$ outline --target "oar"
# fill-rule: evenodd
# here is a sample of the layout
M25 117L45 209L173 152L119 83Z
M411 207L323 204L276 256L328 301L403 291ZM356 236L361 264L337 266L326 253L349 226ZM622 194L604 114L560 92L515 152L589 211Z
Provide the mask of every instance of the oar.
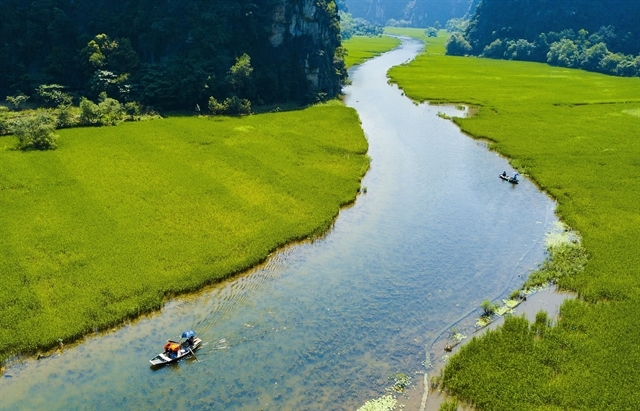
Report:
M199 361L195 355L195 354L190 346L189 350L193 356L196 360L198 363Z

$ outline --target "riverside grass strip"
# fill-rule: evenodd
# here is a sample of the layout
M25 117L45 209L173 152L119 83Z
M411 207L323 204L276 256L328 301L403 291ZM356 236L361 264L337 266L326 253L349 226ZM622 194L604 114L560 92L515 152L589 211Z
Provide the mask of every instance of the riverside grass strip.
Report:
M482 410L592 410L599 409L618 410L635 409L640 402L640 326L640 258L639 247L640 219L640 118L635 115L640 107L640 79L615 77L534 63L422 54L410 64L392 69L389 76L414 100L465 103L480 106L476 117L453 119L468 135L489 140L493 149L507 156L515 167L527 174L558 201L558 215L571 227L579 232L590 259L585 269L577 275L561 278L559 286L576 292L581 298L565 302L557 325L551 328L529 323L520 318L507 319L502 328L470 341L446 365L441 382L447 391Z
M400 44L400 40L394 37L384 36L375 37L355 36L345 41L341 45L346 49L347 53L345 57L345 64L347 68L360 64L370 59L393 49Z
M66 341L160 307L167 296L190 291L248 268L265 259L271 251L287 243L323 233L331 225L343 205L353 202L368 166L367 145L356 112L336 101L298 111L233 118L177 117L105 127L59 130L59 149L47 152L23 152L14 150L15 137L0 137L0 358L50 347L60 339Z

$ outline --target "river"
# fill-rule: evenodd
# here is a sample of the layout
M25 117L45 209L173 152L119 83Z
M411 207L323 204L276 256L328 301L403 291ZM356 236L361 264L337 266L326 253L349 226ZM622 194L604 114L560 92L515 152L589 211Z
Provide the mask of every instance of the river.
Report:
M544 259L544 234L555 223L554 203L527 180L515 186L498 179L499 172L511 170L506 160L487 149L485 144L463 135L453 123L436 114L463 115L457 108L412 103L396 86L387 84L386 70L413 58L423 47L418 41L405 39L399 48L351 70L352 85L345 89L345 103L358 111L370 145L371 167L362 184L367 189L352 206L343 210L332 228L324 237L288 247L272 256L263 266L196 294L171 300L160 311L107 332L90 336L46 359L28 359L9 368L0 380L0 408L13 410L136 409L313 410L355 410L367 400L385 394L393 374L405 373L417 381L423 377L425 355L432 340L463 314L479 306L483 298L495 298L520 286L522 276ZM196 357L153 371L147 361L161 349L165 339L192 327L205 342Z

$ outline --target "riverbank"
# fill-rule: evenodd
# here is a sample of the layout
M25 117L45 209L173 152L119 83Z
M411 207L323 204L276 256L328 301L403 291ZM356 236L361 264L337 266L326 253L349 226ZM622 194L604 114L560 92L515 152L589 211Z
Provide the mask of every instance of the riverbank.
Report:
M367 145L355 111L335 101L298 111L233 118L209 118L177 117L109 127L60 130L59 149L49 152L22 152L13 150L15 137L0 138L0 202L3 212L0 218L0 271L4 283L0 294L0 361L16 354L33 354L159 308L169 297L196 289L254 266L283 244L323 233L331 226L341 207L354 201L368 166Z
M394 37L386 36L375 37L355 36L347 40L343 41L342 45L346 52L345 59L345 65L348 68L361 64L370 59L395 48L400 44L400 40Z
M640 403L640 396L635 389L640 383L640 350L636 343L640 333L634 322L640 315L640 263L637 248L640 219L637 203L639 189L637 137L640 133L640 79L614 77L532 63L446 56L426 53L407 65L391 69L390 76L413 100L465 103L481 107L476 117L453 119L463 131L474 137L490 140L490 148L508 157L514 167L531 178L558 201L558 215L579 234L591 259L583 272L559 280L559 288L577 292L579 299L566 302L561 309L558 325L533 328L519 321L464 346L445 368L443 383L445 388L460 399L481 409L530 409L543 406L554 406L560 409L628 409L629 405Z

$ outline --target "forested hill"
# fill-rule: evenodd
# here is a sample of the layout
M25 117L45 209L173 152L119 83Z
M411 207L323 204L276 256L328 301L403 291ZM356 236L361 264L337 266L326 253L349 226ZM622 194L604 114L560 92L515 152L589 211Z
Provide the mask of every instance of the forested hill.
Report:
M385 25L394 25L420 27L432 26L437 22L444 26L449 19L462 17L472 13L479 0L346 0L346 4L354 17L363 18L373 23Z
M0 0L0 96L22 93L29 95L41 84L60 84L69 91L95 98L102 91L119 100L135 100L161 108L193 108L196 104L205 105L209 97L223 99L232 94L259 104L286 101L308 102L336 95L346 74L340 52L339 24L335 2L331 0L19 0ZM242 81L234 81L229 69L240 60L245 70ZM237 60L245 54L248 58Z
M596 33L603 27L607 27L607 46L610 51L636 55L640 52L640 2L636 0L481 0L465 34L471 46L474 54L479 54L495 40L522 39L532 42L536 41L541 33L560 32L567 30L579 31L584 29L589 33Z

